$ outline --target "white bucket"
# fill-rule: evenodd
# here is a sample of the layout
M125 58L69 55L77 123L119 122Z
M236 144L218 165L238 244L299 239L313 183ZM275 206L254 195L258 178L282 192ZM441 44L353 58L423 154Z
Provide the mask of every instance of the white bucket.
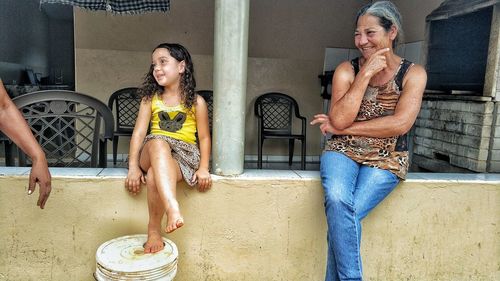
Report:
M96 253L96 271L94 277L99 281L130 280L165 281L170 281L174 279L177 271L177 263L178 251L176 245L170 240L163 238L165 246L163 250L153 254L145 254L143 245L147 240L147 235L142 234L137 235L123 236L103 243L98 249Z

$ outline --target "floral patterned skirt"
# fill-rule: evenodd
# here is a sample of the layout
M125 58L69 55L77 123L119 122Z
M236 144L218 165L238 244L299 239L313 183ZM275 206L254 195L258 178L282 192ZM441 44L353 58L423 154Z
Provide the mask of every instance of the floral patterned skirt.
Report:
M188 185L193 186L197 183L192 180L194 173L198 170L200 161L200 154L198 146L196 144L192 144L179 140L167 136L159 135L155 135L151 134L147 135L143 143L143 147L149 141L153 139L159 139L164 141L168 143L171 149L172 156L177 162L180 168L182 175L184 179Z

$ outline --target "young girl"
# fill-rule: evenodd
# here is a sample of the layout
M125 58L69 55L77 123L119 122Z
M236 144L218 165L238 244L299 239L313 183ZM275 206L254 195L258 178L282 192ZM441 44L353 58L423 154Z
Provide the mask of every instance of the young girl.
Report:
M152 54L152 63L139 92L142 98L140 107L130 144L128 175L125 184L129 191L135 195L140 191L141 182L146 183L148 191L147 195L149 215L148 232L148 239L144 246L146 253L153 253L162 250L164 246L161 236L161 221L165 210L167 215L167 223L165 231L169 233L184 225L176 197L176 184L183 179L192 187L197 183L199 191L205 191L211 187L211 180L208 168L211 145L211 140L209 131L207 106L203 98L195 94L194 90L196 85L192 60L187 50L182 45L164 43L156 47ZM150 134L146 136L150 124ZM196 132L198 137L197 143Z

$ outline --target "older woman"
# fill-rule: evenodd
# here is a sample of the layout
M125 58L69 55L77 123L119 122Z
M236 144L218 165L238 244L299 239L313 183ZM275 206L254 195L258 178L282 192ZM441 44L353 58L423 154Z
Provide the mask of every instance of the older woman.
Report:
M362 280L362 268L360 252L361 230L360 221L395 188L399 181L405 178L408 168L407 133L413 125L419 111L426 82L426 74L424 69L395 54L394 49L402 33L400 14L394 4L388 1L371 3L361 8L357 15L354 38L355 44L361 53L360 57L340 64L334 72L331 105L329 114L317 114L311 124L320 124L321 132L334 134L327 144L321 159L321 175L325 199L325 209L328 225L328 260L325 280Z

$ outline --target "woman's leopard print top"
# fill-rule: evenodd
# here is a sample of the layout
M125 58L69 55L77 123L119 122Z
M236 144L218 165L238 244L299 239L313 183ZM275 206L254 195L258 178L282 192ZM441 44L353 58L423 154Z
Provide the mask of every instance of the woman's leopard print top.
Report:
M325 151L333 151L342 153L358 163L382 169L389 170L400 178L405 179L409 167L408 158L407 135L384 138L380 138L348 135L335 135L326 143ZM384 85L378 86L368 86L362 101L356 121L363 121L394 114L394 111L400 96L401 91L395 79L402 79L404 75L397 75L402 71L406 71L412 64L407 61L408 67L401 67L405 60L403 59L398 70L392 79Z

